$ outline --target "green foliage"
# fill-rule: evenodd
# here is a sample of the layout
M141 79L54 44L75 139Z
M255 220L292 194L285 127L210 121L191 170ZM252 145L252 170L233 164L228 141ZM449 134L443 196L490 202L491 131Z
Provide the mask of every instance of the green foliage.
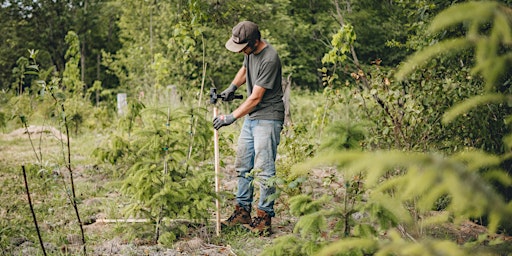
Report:
M353 238L349 238L335 242L319 251L316 255L343 255L352 256L363 255L374 254L378 243L374 240L370 239Z
M107 145L104 145L105 148L101 147L95 149L91 154L98 159L103 162L103 161L107 162L111 164L115 164L121 159L127 155L131 153L129 146L129 144L127 140L120 136L112 135L110 139L108 140Z
M311 163L331 164L335 163L344 168L349 175L355 175L359 173L366 173L366 177L364 184L372 189L374 195L392 191L395 197L404 202L414 199L417 203L420 211L424 212L430 210L436 199L447 193L451 195L451 202L448 208L455 216L466 217L479 217L485 210L496 216L490 228L491 232L496 232L498 222L505 220L498 217L509 214L507 208L498 195L481 182L479 174L474 172L486 168L494 167L500 162L495 156L475 151L453 156L447 159L434 155L392 152L359 153L355 152L345 152L319 158ZM407 171L402 175L387 177L389 172L395 170L402 170L404 167ZM305 166L296 170L300 173L309 168ZM373 162L380 162L378 166ZM372 188L378 185L378 189ZM470 153L470 157L465 155ZM385 181L381 180L386 177Z
M281 238L267 251L276 255L277 248L310 255L389 255L435 255L439 254L466 255L479 249L479 245L486 243L492 244L486 252L494 255L500 253L499 242L486 236L462 247L451 241L430 239L422 233L423 228L451 223L457 225L469 219L486 217L489 235L509 227L512 214L511 205L489 185L489 181L500 182L505 186L511 182L510 177L499 167L508 156L501 157L483 151L466 149L450 155L435 153L417 153L406 151L378 151L362 152L353 150L325 153L292 168L296 177L306 177L317 168L330 169L334 167L342 176L332 180L340 180L344 177L358 177L364 192L350 200L335 200L344 197L334 194L326 200L324 196L314 200L315 195L301 195L292 198L290 207L300 218L293 231L301 236L292 235ZM442 106L437 103L426 102L428 93L418 95L413 86L386 82L390 74L378 75L381 69L377 66L370 77L363 72L353 73L352 77L362 84L361 96L376 100L372 106L378 105L395 129L395 138L411 144L414 132L409 133L404 121L412 117L421 118L426 106ZM463 38L440 42L415 55L406 65L418 65L422 62L431 61L435 54L446 52L474 42ZM473 106L486 106L491 102L507 102L509 97L499 94L487 94L472 99L454 110L448 117L456 116ZM494 44L503 44L497 47L485 43L477 44L476 67L498 55L491 50L500 48L502 52L507 49L507 41L494 40ZM449 11L465 13L445 24L455 24L458 17L464 17L482 22L463 7L471 6L471 10L478 7L480 3L455 5L452 10L441 13L436 19L450 19ZM344 219L349 213L352 217L349 232L336 234L336 228L329 228L330 234L321 233L336 217ZM495 69L489 70L491 74L484 74L484 83L495 82L505 72L500 64ZM440 199L446 199L443 213L430 215L431 209L436 209ZM510 12L507 8L494 4L492 13ZM316 247L309 252L307 240L315 241ZM448 87L452 94L464 99L465 95ZM409 74L411 69L403 69L397 75L398 79L404 74ZM351 190L346 186L345 195L356 194L358 190ZM506 110L497 115L498 122L505 116ZM330 87L338 84L335 79L327 82ZM390 103L396 101L400 108L393 109ZM353 206L343 208L345 202L353 202ZM371 107L365 106L366 112L373 113ZM344 234L353 238L341 239ZM493 36L493 29L488 29L489 34ZM490 152L503 152L496 148ZM485 40L485 36L478 35L479 39ZM482 11L490 11L482 5ZM429 126L417 126L427 130ZM433 88L442 88L432 83ZM508 38L508 36L495 36L499 38ZM421 85L429 85L428 80ZM422 240L414 240L421 235ZM372 83L373 78L380 82ZM441 120L438 113L436 119ZM503 31L508 29L495 29Z
M451 125L464 119L476 112L485 109L491 110L496 125L491 126L491 131L487 134L494 134L491 138L483 133L478 138L485 143L481 147L488 151L501 154L509 148L509 144L503 145L502 138L511 131L509 125L505 120L509 120L510 109L507 103L509 95L509 86L510 73L504 66L512 61L510 53L512 20L510 18L511 9L503 4L492 2L468 2L455 5L441 12L432 22L429 28L430 33L440 34L457 25L461 25L465 30L465 34L447 38L420 51L409 59L396 74L397 79L405 79L405 76L411 73L410 67L420 67L425 64L425 60L430 59L434 62L437 55L460 49L451 46L462 44L474 50L475 65L471 70L471 74L477 77L481 77L483 85L479 92L471 95L466 99L458 100L456 105L444 114L442 118L445 125ZM479 131L474 131L465 136L469 137ZM465 89L470 90L476 89L471 86ZM461 122L463 128L466 122ZM467 10L472 10L471 15ZM486 122L491 122L488 117Z
M27 79L21 83L24 84L29 83L34 85L31 89L26 91L18 96L10 98L10 106L5 107L9 112L11 119L16 120L15 116L23 116L29 119L30 121L43 122L48 119L54 119L58 122L62 121L65 114L67 125L72 128L76 136L83 124L89 121L94 111L90 103L83 100L83 94L74 92L77 90L82 90L82 83L79 77L79 72L77 65L80 59L80 54L76 52L79 43L75 34L71 32L69 37L70 49L68 53L69 61L68 65L69 71L64 72L64 78L57 77L53 68L46 70L41 68L38 62L39 50L29 50L29 58L21 57L27 59L23 63L19 70L22 74L20 78ZM64 113L62 107L67 110Z
M345 177L355 176L363 178L357 187L363 185L369 193L361 193L361 197L355 197L354 204L349 208L343 208L344 201L336 201L340 196L333 193L333 197L324 196L315 200L310 196L304 195L295 196L290 201L291 213L301 216L293 231L300 233L301 237L290 236L276 240L275 248L270 248L267 252L274 252L276 248L292 247L289 251L304 251L307 245L306 241L316 241L317 247L306 255L331 255L335 254L348 255L360 255L347 253L373 254L400 253L406 247L412 250L446 250L453 253L462 254L467 252L451 242L426 240L418 244L408 242L394 234L394 230L403 225L412 231L449 222L459 223L469 218L477 218L486 214L490 217L489 233L497 232L499 227L509 222L512 210L495 191L489 188L481 175L491 171L507 176L496 168L501 160L495 156L476 151L467 152L448 157L444 157L434 154L405 153L401 152L365 152L343 151L335 154L318 156L312 160L295 167L295 174L300 176L315 167L335 165ZM352 215L350 233L345 234L355 238L337 240L343 235L344 228L327 228L327 223L339 223L347 214ZM435 207L436 200L448 194L450 198L444 214L427 217L428 213ZM391 239L377 243L376 238L383 233L389 233ZM358 195L357 190L350 190L347 185L346 195ZM469 250L478 244L466 244ZM354 213L358 213L360 217L354 218ZM296 242L297 239L304 239L304 242ZM331 230L326 235L323 230ZM424 217L417 219L418 214ZM451 245L443 248L443 244ZM510 183L509 177L505 182Z
M88 1L87 6L43 0L36 3L9 1L0 8L0 37L6 45L0 52L0 126L66 122L76 140L87 129L102 129L103 144L94 153L105 167L111 166L122 181L124 196L131 198L127 215L148 217L158 225L164 217L207 218L214 198L211 187L211 121L204 108L204 87L227 85L240 64L240 57L225 50L223 45L232 26L242 19L254 19L263 29L263 36L279 50L286 74L291 74L296 87L319 88L323 83L322 93L295 91L292 100L293 124L284 129L279 151L278 176L273 182L280 188L276 196L291 196L281 206L299 219L292 234L276 239L264 255L398 255L443 253L453 255L478 251L483 246L496 253L501 241L484 236L462 247L452 242L430 239L426 230L446 224L456 224L469 218L485 218L491 231L501 232L510 216L510 203L502 200L487 182L509 188L512 180L500 167L509 159L512 137L509 133L510 116L509 77L511 35L510 8L503 2L464 2L442 12L431 24L428 34L424 33L433 14L452 4L445 1L345 1L338 11L332 3L341 2L280 0L264 1L170 1L166 2L114 1ZM0 243L6 246L8 237L18 234L31 234L28 222L0 218ZM126 92L130 98L127 114L116 119L114 94L119 91ZM162 103L169 85L176 85L180 107L165 111ZM47 186L58 187L51 174L60 165L51 163L30 177L44 179ZM159 243L169 246L187 232L184 228L164 229ZM311 172L326 167L331 171L316 188L308 178ZM231 155L235 133L221 133L223 155ZM39 205L50 225L56 224L51 212L69 205ZM397 72L389 65L400 62L407 51L421 49ZM68 231L62 226L52 227L63 242ZM20 207L8 205L7 212L28 213ZM52 197L49 187L38 187L35 191ZM364 153L367 149L397 149L391 152L379 151ZM1 194L10 192L10 176ZM330 155L330 150L352 150ZM119 35L124 47L117 51ZM328 193L317 194L319 187ZM444 211L432 215L432 209ZM26 48L33 48L25 58ZM94 97L95 106L87 102ZM312 162L300 163L316 156ZM65 201L64 194L55 197ZM138 236L134 228L131 238ZM33 35L35 42L24 35ZM424 154L410 152L441 152Z
M75 109L70 115L66 110L66 106L75 106L70 102L66 102L66 92L70 91L61 90L62 86L61 79L52 76L51 82L47 84L46 80L49 73L45 71L40 71L36 60L38 52L33 50L28 52L30 53L30 60L23 64L27 68L22 70L24 74L30 75L34 76L34 84L41 86L41 90L37 104L50 100L52 101L50 109L53 109L49 112L55 116L44 116L44 118L55 118L57 124L65 130L66 139L62 135L58 138L61 148L61 152L62 158L56 165L65 167L69 175L69 183L63 182L68 201L73 208L80 231L83 252L86 253L86 242L83 227L83 223L80 217L78 206L80 202L76 194L71 155L70 128L72 122L75 126L75 133L78 133L78 127L83 120L80 112ZM18 117L25 130L28 135L29 140L36 157L39 173L43 175L46 171L43 160L41 144L37 151L28 129L28 125L31 120L32 115L37 112L37 106L32 106L32 104L23 104L23 101L20 106L29 110L22 110L14 106L13 117ZM68 86L70 85L69 81L73 81L76 74L71 67L71 73L65 73L64 80L68 81ZM29 97L32 98L28 92L23 95L21 89L19 98ZM78 41L70 40L71 47L78 45ZM73 52L71 49L70 59L70 63L73 63ZM75 98L75 102L81 103ZM21 83L20 88L22 88L23 83ZM41 137L39 143L43 140ZM72 90L77 88L70 88Z
M160 236L160 237L158 242L163 245L168 247L172 246L177 239L175 233L171 232L167 232Z
M281 236L274 239L274 245L265 249L263 253L266 255L278 256L293 255L303 256L304 255L312 255L315 250L316 245L312 248L308 247L309 248L304 248L305 243L311 247L311 243L303 240L294 235L287 235L285 236Z
M120 6L122 14L119 21L123 48L114 55L107 55L106 64L117 76L126 91L157 91L169 85L174 84L183 92L187 91L185 85L181 86L188 78L197 78L200 73L200 67L196 67L194 62L200 56L196 47L198 38L201 34L201 28L193 27L185 21L181 22L180 17L181 11L186 12L188 8L180 9L175 9L175 4L187 6L181 1L172 2L146 3L141 4L137 1L121 1ZM187 83L187 88L194 87ZM147 19L141 19L137 17L147 17Z
M186 218L196 220L205 220L209 215L209 211L213 206L215 195L212 183L212 166L199 164L204 159L212 155L204 149L208 147L212 134L211 129L201 127L210 127L208 121L204 120L196 110L174 109L162 112L159 108L144 108L141 102L138 108L131 108L125 120L132 120L119 128L133 130L133 133L126 138L122 136L114 136L99 149L95 151L95 155L102 161L107 161L118 166L124 166L128 169L120 174L124 177L121 191L133 200L125 210L126 216L136 216L143 215L159 225L162 217L172 218ZM167 244L174 241L173 235L165 235L159 238ZM193 124L196 128L194 136L190 136Z
M16 62L18 66L14 68L13 67L13 72L16 76L16 81L13 85L13 88L20 96L21 92L22 94L25 77L25 71L26 67L28 64L28 59L24 57L20 57Z
M341 122L337 122L331 125L330 125L326 134L325 138L327 138L320 147L320 150L325 149L333 150L356 149L360 149L365 138L365 135L367 132L363 125L352 125Z
M117 86L116 79L105 72L105 68L101 66L99 56L102 50L106 52L113 52L119 48L118 37L118 29L115 23L118 9L111 1L99 1L95 0L89 1L85 4L76 2L68 3L43 0L36 3L28 1L8 0L0 7L2 30L2 42L8 42L2 51L1 58L0 87L5 90L16 80L17 75L13 76L11 72L18 57L24 55L28 49L39 49L39 64L41 69L48 69L52 67L61 75L65 69L67 46L65 42L66 34L71 30L75 31L81 42L79 49L83 57L80 64L80 68L83 73L84 84L91 85L94 80L101 79L108 86ZM27 89L39 89L28 83L23 85Z
M130 102L128 105L127 113L119 119L119 124L122 128L126 128L128 135L129 136L130 136L136 124L136 121L140 121L141 119L141 111L143 111L145 107L145 105L140 101L133 101L135 102Z
M278 161L284 173L284 177L288 176L289 172L288 170L295 164L302 161L304 157L308 158L315 155L317 145L308 138L309 134L307 131L307 126L303 124L298 124L291 127L286 127L283 134L280 145L281 150L286 153L286 158Z
M0 128L5 129L5 128L7 125L7 118L5 113L1 111L0 112Z
M473 72L481 74L485 81L487 90L495 89L500 87L496 83L501 75L506 75L505 63L510 62L512 58L506 49L512 44L512 21L510 17L510 9L495 2L471 2L455 5L440 13L432 22L429 29L430 33L437 33L459 23L463 22L468 24L467 33L465 37L444 40L444 41L426 48L413 56L404 64L402 69L396 75L397 79L404 79L405 75L409 74L414 67L423 64L424 61L444 52L463 49L469 45L475 48L477 65L473 68ZM493 25L491 28L482 28L484 23L491 21Z
M467 113L472 109L476 107L480 107L484 106L488 104L497 103L504 103L508 101L508 99L505 95L501 94L487 94L473 97L458 105L452 108L445 113L442 120L445 123L449 123L453 121L457 117Z
M66 42L69 46L66 52L65 58L67 59L65 70L63 73L63 77L62 82L67 91L72 92L76 96L83 96L84 90L83 92L84 87L83 83L80 79L80 75L79 64L81 56L80 53L80 43L77 35L74 31L69 31L65 38Z
M488 134L505 134L508 129L501 120L509 111L509 107L487 105L488 107L466 112L463 117L452 123L442 123L442 114L454 104L472 96L478 95L483 86L481 80L473 76L469 67L465 63L471 63L470 54L466 51L456 60L450 60L451 54L429 62L428 66L422 69L418 69L405 80L397 80L393 78L408 70L414 70L415 66L428 60L432 54L449 51L454 48L458 51L469 48L468 40L452 39L431 46L429 51L417 53L396 75L394 70L383 66L380 60L373 61L374 65L368 66L357 62L357 44L351 39L340 40L342 34L336 34L331 42L333 48L330 52L345 53L336 58L324 58L326 67L321 70L324 74L325 96L345 104L352 104L360 108L354 112L355 118L363 119L359 121L367 126L368 136L362 147L370 149L387 148L422 150L431 150L435 149L451 152L467 147L481 148L491 152L503 152L503 142L498 138L494 138ZM352 90L338 99L332 96L334 92L339 91L347 86ZM422 5L426 3L416 3L425 7L425 11L430 11L436 8ZM431 35L423 35L428 40L433 40ZM349 73L352 80L343 80ZM411 42L419 39L414 37ZM414 33L424 33L420 30Z
M430 47L428 51L424 51L416 53L407 63L403 64L403 68L396 74L397 79L402 80L404 75L405 74L409 73L416 68L418 64L422 64L428 60L430 60L433 55L436 55L446 51L450 51L461 50L465 49L470 46L467 41L463 39L453 39L442 42Z
M316 212L320 209L322 204L324 203L319 200L315 201L314 202L310 195L298 195L290 199L290 212L296 216L300 216L314 212Z
M364 195L359 178L352 179L344 184L333 176L329 180L324 182L324 189L329 192L323 195L319 198L313 198L316 194L310 195L303 194L294 196L290 198L290 213L296 216L300 217L294 228L294 233L299 233L301 236L291 235L285 236L275 240L273 246L265 250L264 253L274 255L286 255L291 252L300 252L299 255L316 255L321 249L329 244L333 239L337 239L348 236L353 228L352 234L358 237L372 237L378 234L373 226L363 221L356 222L355 213L366 211L380 219L382 223L389 220L389 214L384 214L385 210L380 208L375 205L371 206L361 203Z
M333 48L322 58L322 63L329 63L344 62L347 58L347 54L350 54L350 48L354 43L356 39L356 36L353 29L353 26L349 24L343 24L337 33L332 36L331 44Z

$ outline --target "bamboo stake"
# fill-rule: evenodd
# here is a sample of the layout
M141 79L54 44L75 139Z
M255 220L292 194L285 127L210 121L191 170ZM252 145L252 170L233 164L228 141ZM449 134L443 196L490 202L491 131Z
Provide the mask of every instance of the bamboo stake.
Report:
M217 196L216 201L216 235L220 237L220 202L218 198L219 192L219 175L220 169L219 171L220 166L219 147L219 137L218 130L214 128L214 142L215 174L215 192ZM214 103L213 114L214 119L218 114L218 109L216 105Z

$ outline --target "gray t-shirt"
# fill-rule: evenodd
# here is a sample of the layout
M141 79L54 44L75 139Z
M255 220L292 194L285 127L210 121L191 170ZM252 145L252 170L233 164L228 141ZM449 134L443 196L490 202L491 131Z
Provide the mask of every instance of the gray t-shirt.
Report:
M267 42L267 46L257 55L253 54L244 57L244 65L247 69L246 76L247 92L250 96L255 85L265 88L266 90L261 101L249 114L249 119L254 120L284 120L284 107L282 85L282 69L280 59L275 49Z

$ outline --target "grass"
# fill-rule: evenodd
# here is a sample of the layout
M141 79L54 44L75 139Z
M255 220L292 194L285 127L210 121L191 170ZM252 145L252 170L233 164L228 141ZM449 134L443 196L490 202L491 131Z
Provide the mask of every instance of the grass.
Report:
M150 255L169 250L177 254L182 245L196 238L201 239L203 253L193 251L188 254L209 254L211 250L222 251L226 255L257 255L273 244L274 239L280 236L291 234L297 220L290 216L285 193L276 202L276 218L272 219L274 231L279 231L271 237L260 237L238 228L224 230L219 237L215 236L214 223L178 223L165 219L162 228L162 234L169 234L166 240L155 245L154 238L155 225L151 223L93 223L95 219L125 219L123 209L132 201L120 192L125 171L123 167L98 164L91 154L106 138L104 134L80 134L71 140L72 164L81 219L88 224L84 226L88 253L95 255ZM36 214L43 238L51 255L73 255L80 250L80 230L69 197L69 174L65 166L63 150L65 148L53 134L36 134L32 135L35 152L28 137L20 133L0 134L0 255L42 255L29 208L21 173L21 165L28 166L28 180ZM311 126L297 126L291 135L282 137L280 153L286 153L278 160L279 178L285 179L291 171L295 163L305 160L307 153L317 147L319 135L317 131L323 129L322 119L309 117L314 121L302 122L306 115L291 116L298 123L305 123ZM233 173L225 173L231 168L234 147L240 122L221 130L221 146L224 180L235 180ZM302 193L325 194L327 188L331 192L335 192L329 185L329 178L335 177L323 171L319 174L313 173L316 178L308 180L304 183ZM456 230L451 227L438 226L434 229L421 231L417 236L444 239L455 241L465 233L475 235L468 230ZM310 97L299 95L300 104L296 104L297 113L316 113L315 116L323 116L325 109L317 107ZM230 215L232 198L226 188L226 196L222 201L222 214L224 218ZM39 164L35 155L40 152L44 160ZM509 250L510 243L503 245L505 251ZM344 113L344 111L333 111L333 113ZM334 118L326 117L327 120L343 118ZM468 239L477 239L473 236Z
M44 242L54 245L49 247L62 248L72 243L79 233L79 227L70 200L69 174L63 163L62 145L59 140L47 134L31 136L38 154L39 149L44 160L38 165L36 155L27 135L1 135L0 140L0 151L2 156L0 160L0 177L1 189L0 200L5 203L0 212L0 218L3 222L0 235L1 252L9 254L16 250L19 243L29 242L37 244L37 236L30 211L22 177L21 166L26 165L28 183L36 216ZM85 137L78 141L73 141L72 158L79 208L82 220L86 221L109 205L118 203L108 200L98 199L96 203L91 203L91 199L100 198L106 198L109 192L107 188L109 180L105 175L94 169L87 158L89 147L79 147L91 139ZM93 233L92 238L99 235Z
M58 139L48 134L32 134L31 138L37 153L43 155L43 162L38 165L35 153L27 134L0 134L0 200L2 204L0 211L0 251L2 255L31 254L42 255L24 187L21 165L25 165L27 169L27 178L35 213L46 250L49 255L72 255L80 251L80 229L70 201L69 173L65 166L63 147ZM187 232L178 231L179 227L167 222L162 231L175 233L179 236L174 243L155 245L153 240L154 234L154 225L150 223L115 223L105 224L95 223L91 225L84 225L88 253L107 254L116 251L124 255L134 255L174 249L176 242L189 240L199 236L205 243L229 249L237 255L256 255L272 242L271 238L261 238L244 230L237 229L223 230L220 237L215 236L214 223L204 226L189 225ZM71 159L81 220L87 224L93 223L95 219L124 219L123 210L130 200L120 193L121 179L118 171L98 166L91 157L91 152L101 143L102 137L85 134L71 140ZM223 207L223 215L230 215L230 207ZM231 252L226 251L226 256Z

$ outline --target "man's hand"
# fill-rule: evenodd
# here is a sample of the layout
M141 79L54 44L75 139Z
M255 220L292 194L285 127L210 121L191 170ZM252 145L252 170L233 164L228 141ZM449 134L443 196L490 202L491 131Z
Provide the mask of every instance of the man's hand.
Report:
M213 121L213 127L217 130L224 126L226 126L230 125L236 120L234 116L231 114L227 115L220 115L215 117Z
M223 101L232 101L234 99L235 93L235 92L238 88L235 84L231 84L227 89L222 92L221 91L220 97L221 97Z

